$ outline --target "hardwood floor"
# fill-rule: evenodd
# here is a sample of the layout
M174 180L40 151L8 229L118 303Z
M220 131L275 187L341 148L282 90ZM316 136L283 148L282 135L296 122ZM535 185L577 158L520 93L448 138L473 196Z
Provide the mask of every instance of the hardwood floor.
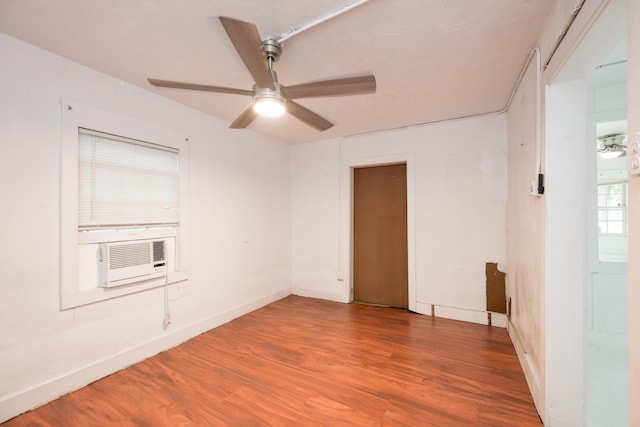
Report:
M424 316L402 310L354 304L348 305L320 300L290 296L197 337L181 345L112 375L2 424L8 426L297 426L302 425L349 426L541 426L513 347L504 329Z

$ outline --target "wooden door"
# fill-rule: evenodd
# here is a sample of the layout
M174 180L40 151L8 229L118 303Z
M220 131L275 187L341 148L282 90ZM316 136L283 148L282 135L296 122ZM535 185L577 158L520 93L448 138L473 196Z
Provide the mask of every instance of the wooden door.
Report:
M408 308L407 192L406 163L382 166L358 168L354 171L354 301L403 308Z

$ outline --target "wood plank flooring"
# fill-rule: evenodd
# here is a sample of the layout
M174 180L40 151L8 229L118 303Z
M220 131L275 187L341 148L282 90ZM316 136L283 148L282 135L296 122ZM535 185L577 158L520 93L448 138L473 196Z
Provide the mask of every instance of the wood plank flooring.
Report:
M349 305L294 296L290 296L197 337L187 342L6 422L2 426L293 426L541 426L513 347L504 329L424 316L402 310L354 304Z

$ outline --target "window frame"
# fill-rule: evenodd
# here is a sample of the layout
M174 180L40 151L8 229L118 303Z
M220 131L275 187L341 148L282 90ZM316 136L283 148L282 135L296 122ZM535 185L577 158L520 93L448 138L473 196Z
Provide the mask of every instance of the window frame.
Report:
M188 137L185 133L63 97L61 101L62 116L61 125L60 172L60 308L64 310L178 282L188 280L188 212ZM172 148L178 150L179 172L179 224L174 227L123 228L98 233L79 231L78 222L78 132L80 128L92 129L103 133L121 136L132 140L147 141L158 145ZM79 245L152 238L175 238L175 256L173 267L167 276L144 281L121 287L106 289L80 283L79 264Z
M598 190L596 194L597 202L597 209L598 233L601 236L616 237L626 237L628 234L628 211L627 207L628 197L628 187L627 182L604 182L598 184ZM601 188L614 186L615 185L621 185L623 189L621 195L622 201L621 206L616 207L612 206L608 206L608 201L606 206L601 206L599 202L599 198L601 195L599 191ZM612 233L608 231L610 222L622 222L623 229L623 233ZM622 211L622 221L614 220L610 220L608 215L610 210L618 210L618 209ZM599 225L601 221L607 222L607 232L604 233L600 231L600 227ZM607 220L600 220L599 214L601 210L605 211L607 214ZM608 198L611 195L608 191L603 195Z

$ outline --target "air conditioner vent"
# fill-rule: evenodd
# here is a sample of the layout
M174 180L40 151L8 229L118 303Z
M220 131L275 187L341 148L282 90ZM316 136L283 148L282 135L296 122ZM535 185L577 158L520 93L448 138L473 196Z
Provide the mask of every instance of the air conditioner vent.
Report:
M122 242L104 243L99 246L100 254L99 259L101 275L101 286L106 288L128 284L166 275L167 265L165 258L165 240L139 240Z
M150 246L148 242L143 243L139 243L111 246L108 247L110 261L109 266L110 270L148 264L150 260ZM162 242L153 242L154 246L154 259L155 261L156 243L164 243Z

